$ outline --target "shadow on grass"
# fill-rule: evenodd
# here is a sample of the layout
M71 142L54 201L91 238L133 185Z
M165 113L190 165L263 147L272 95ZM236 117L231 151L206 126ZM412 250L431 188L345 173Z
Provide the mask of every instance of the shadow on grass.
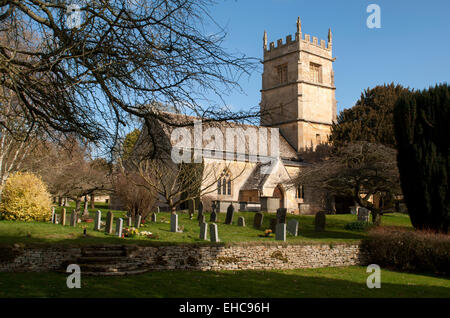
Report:
M450 285L446 286L442 279L434 277L427 284L422 276L409 275L407 281L402 281L404 274L391 272L384 278L380 289L368 289L366 285L366 274L364 268L343 268L337 269L302 270L281 272L277 271L237 271L209 272L187 271L153 272L141 275L120 277L82 277L82 289L67 289L66 284L66 275L54 273L0 273L0 297L151 297L192 297L250 297L267 298L336 297L383 297L387 298L410 297L450 297Z

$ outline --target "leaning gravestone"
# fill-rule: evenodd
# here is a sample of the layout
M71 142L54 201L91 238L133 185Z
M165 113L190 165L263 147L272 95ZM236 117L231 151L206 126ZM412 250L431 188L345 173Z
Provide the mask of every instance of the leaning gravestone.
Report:
M358 221L367 222L369 222L370 210L367 209L362 207L359 207L358 210Z
M210 241L213 242L218 242L220 241L218 235L218 229L217 224L213 223L209 225L210 229Z
M171 214L171 219L170 223L171 227L171 232L181 232L178 228L178 215L176 214Z
M108 212L107 214L105 230L105 233L110 234L112 234L113 230L113 216L111 212Z
M277 219L275 218L271 218L270 221L270 228L272 231L272 233L276 233L276 231Z
M245 226L245 218L241 216L238 218L238 226L246 227Z
M201 224L200 225L200 237L198 237L202 240L207 240L207 233L208 225L207 223L203 223Z
M66 223L66 210L67 209L63 208L61 214L61 223L64 227Z
M95 219L94 220L94 230L96 231L100 231L101 221L101 211L99 210L97 210Z
M142 218L140 214L138 215L136 215L135 218L135 225L134 227L138 229L139 229L139 228L141 224L141 220Z
M287 226L287 230L291 235L296 236L298 235L298 224L299 224L297 220L293 219L292 219L288 221Z
M230 204L227 209L226 220L225 219L225 224L232 224L234 213L234 208L232 204Z
M280 208L278 209L277 210L276 216L277 218L277 223L286 223L286 219L287 209L285 208Z
M315 216L315 231L319 232L325 230L326 216L325 212L323 211L319 211Z
M127 218L127 226L130 227L131 227L132 223L132 218L133 217L129 216Z
M53 223L54 225L55 221L55 215L56 217L55 209L53 206L52 208L51 223Z
M116 223L116 233L115 231L116 236L122 237L120 236L122 236L123 226L123 219L121 218L119 218Z
M198 219L200 222L200 220L203 215L203 204L200 200L198 207Z
M70 220L70 226L71 226L75 227L77 224L77 220L78 218L77 213L78 212L74 211L71 213Z
M156 222L157 221L157 217L156 213L152 213L151 218L151 222Z
M286 224L284 223L278 223L276 226L275 239L277 240L286 241Z
M217 213L214 211L213 211L210 216L210 222L217 222Z
M259 212L256 212L254 218L253 227L257 229L260 229L263 223L263 214Z

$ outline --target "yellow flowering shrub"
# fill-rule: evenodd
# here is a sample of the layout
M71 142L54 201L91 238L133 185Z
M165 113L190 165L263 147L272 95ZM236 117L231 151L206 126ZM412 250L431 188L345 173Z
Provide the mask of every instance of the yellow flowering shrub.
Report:
M1 198L0 209L0 218L7 220L34 221L48 221L51 217L51 199L44 182L37 176L31 173L22 173L18 172L8 178L4 186Z

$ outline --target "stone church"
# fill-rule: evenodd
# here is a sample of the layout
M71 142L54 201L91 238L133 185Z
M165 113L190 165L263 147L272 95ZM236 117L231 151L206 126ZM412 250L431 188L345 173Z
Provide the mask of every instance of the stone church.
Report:
M265 128L270 132L270 128L279 128L279 153L269 173L262 173L265 163L248 161L251 142L244 139L243 156L230 164L211 156L204 155L204 163L216 171L213 187L202 196L203 202L214 202L220 211L225 211L230 202L242 211L264 211L275 212L278 207L285 207L290 213L314 213L318 208L313 202L308 200L308 190L300 186L293 186L291 181L306 164L299 155L299 152L327 141L332 123L336 118L336 107L333 65L334 59L332 53L332 32L328 30L328 39L319 41L317 37L302 33L301 22L298 18L295 36L288 35L285 40L281 39L268 44L266 31L263 38L263 69L260 107L261 111L260 126L244 125L226 122L218 124L217 129L223 133L227 128L239 125L243 130ZM174 129L158 122L156 129L162 130L169 140ZM167 113L167 115L182 120L195 121L196 117ZM213 144L202 141L201 145L205 150ZM169 141L171 146L175 148L174 141ZM204 130L209 125L203 125ZM206 206L207 211L211 208Z

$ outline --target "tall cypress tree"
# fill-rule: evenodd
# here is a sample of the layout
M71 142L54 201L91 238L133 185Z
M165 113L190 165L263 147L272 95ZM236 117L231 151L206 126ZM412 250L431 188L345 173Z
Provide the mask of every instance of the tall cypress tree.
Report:
M399 98L394 107L394 129L398 152L397 159L402 189L413 226L418 229L428 229L448 233L449 215L449 182L448 169L449 165L450 109L450 89L448 84L442 84L429 89L409 94L405 94Z

